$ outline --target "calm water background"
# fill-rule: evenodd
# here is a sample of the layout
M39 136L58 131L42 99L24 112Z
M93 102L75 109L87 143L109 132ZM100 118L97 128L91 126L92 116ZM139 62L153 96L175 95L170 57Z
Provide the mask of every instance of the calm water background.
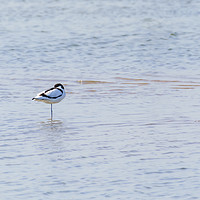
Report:
M200 199L200 83L200 0L173 0L169 1L159 0L105 0L101 1L95 0L62 0L12 0L6 1L0 0L0 102L1 106L0 141L0 190L1 200L41 200L45 199L64 200L98 200L107 199L118 200ZM50 123L50 105L30 101L39 92L53 86L58 81L65 85L67 96L62 102L54 106L54 121Z

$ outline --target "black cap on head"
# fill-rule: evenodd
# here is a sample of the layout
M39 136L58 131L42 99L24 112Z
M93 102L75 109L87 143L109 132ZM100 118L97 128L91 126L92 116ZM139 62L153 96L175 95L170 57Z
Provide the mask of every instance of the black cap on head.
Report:
M60 83L58 83L54 85L55 88L60 87L63 89L64 89L64 86Z

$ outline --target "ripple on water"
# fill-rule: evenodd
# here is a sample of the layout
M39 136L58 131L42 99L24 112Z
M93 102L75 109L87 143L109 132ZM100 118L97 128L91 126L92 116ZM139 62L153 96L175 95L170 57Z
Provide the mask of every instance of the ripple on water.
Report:
M0 100L1 104L0 143L0 192L2 200L7 199L88 199L96 200L109 199L199 199L200 174L199 169L200 161L199 142L199 105L199 42L199 19L200 1L155 1L128 0L104 1L88 1L76 0L60 1L56 0L24 1L10 0L0 6L1 18L0 38L1 46ZM49 106L41 103L34 103L30 100L36 93L51 86L58 82L62 82L66 87L67 94L65 99L55 106L55 120L49 120Z

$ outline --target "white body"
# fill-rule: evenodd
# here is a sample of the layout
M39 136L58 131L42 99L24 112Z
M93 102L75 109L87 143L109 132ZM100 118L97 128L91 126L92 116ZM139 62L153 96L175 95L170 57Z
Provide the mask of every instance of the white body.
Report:
M37 94L36 97L33 98L34 101L40 101L48 104L52 104L59 103L63 98L64 100L64 98L66 94L63 86L58 86L57 88L55 84L54 88L52 88L50 89Z

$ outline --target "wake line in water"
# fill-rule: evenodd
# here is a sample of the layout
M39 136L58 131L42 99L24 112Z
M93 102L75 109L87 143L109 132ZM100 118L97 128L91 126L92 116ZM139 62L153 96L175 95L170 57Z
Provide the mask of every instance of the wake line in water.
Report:
M164 84L172 89L195 89L195 88L200 86L200 82L189 81L171 80L152 79L143 79L137 78L139 79L134 78L118 77L114 77L115 81L108 81L90 80L79 80L76 82L82 85L109 85L107 86L108 88L111 87L118 86L118 88L112 89L109 91L122 91L122 90L132 86L147 86L151 85L153 88L156 84L157 87L159 84L163 86ZM97 90L93 89L91 89L87 91L90 92L97 92Z

